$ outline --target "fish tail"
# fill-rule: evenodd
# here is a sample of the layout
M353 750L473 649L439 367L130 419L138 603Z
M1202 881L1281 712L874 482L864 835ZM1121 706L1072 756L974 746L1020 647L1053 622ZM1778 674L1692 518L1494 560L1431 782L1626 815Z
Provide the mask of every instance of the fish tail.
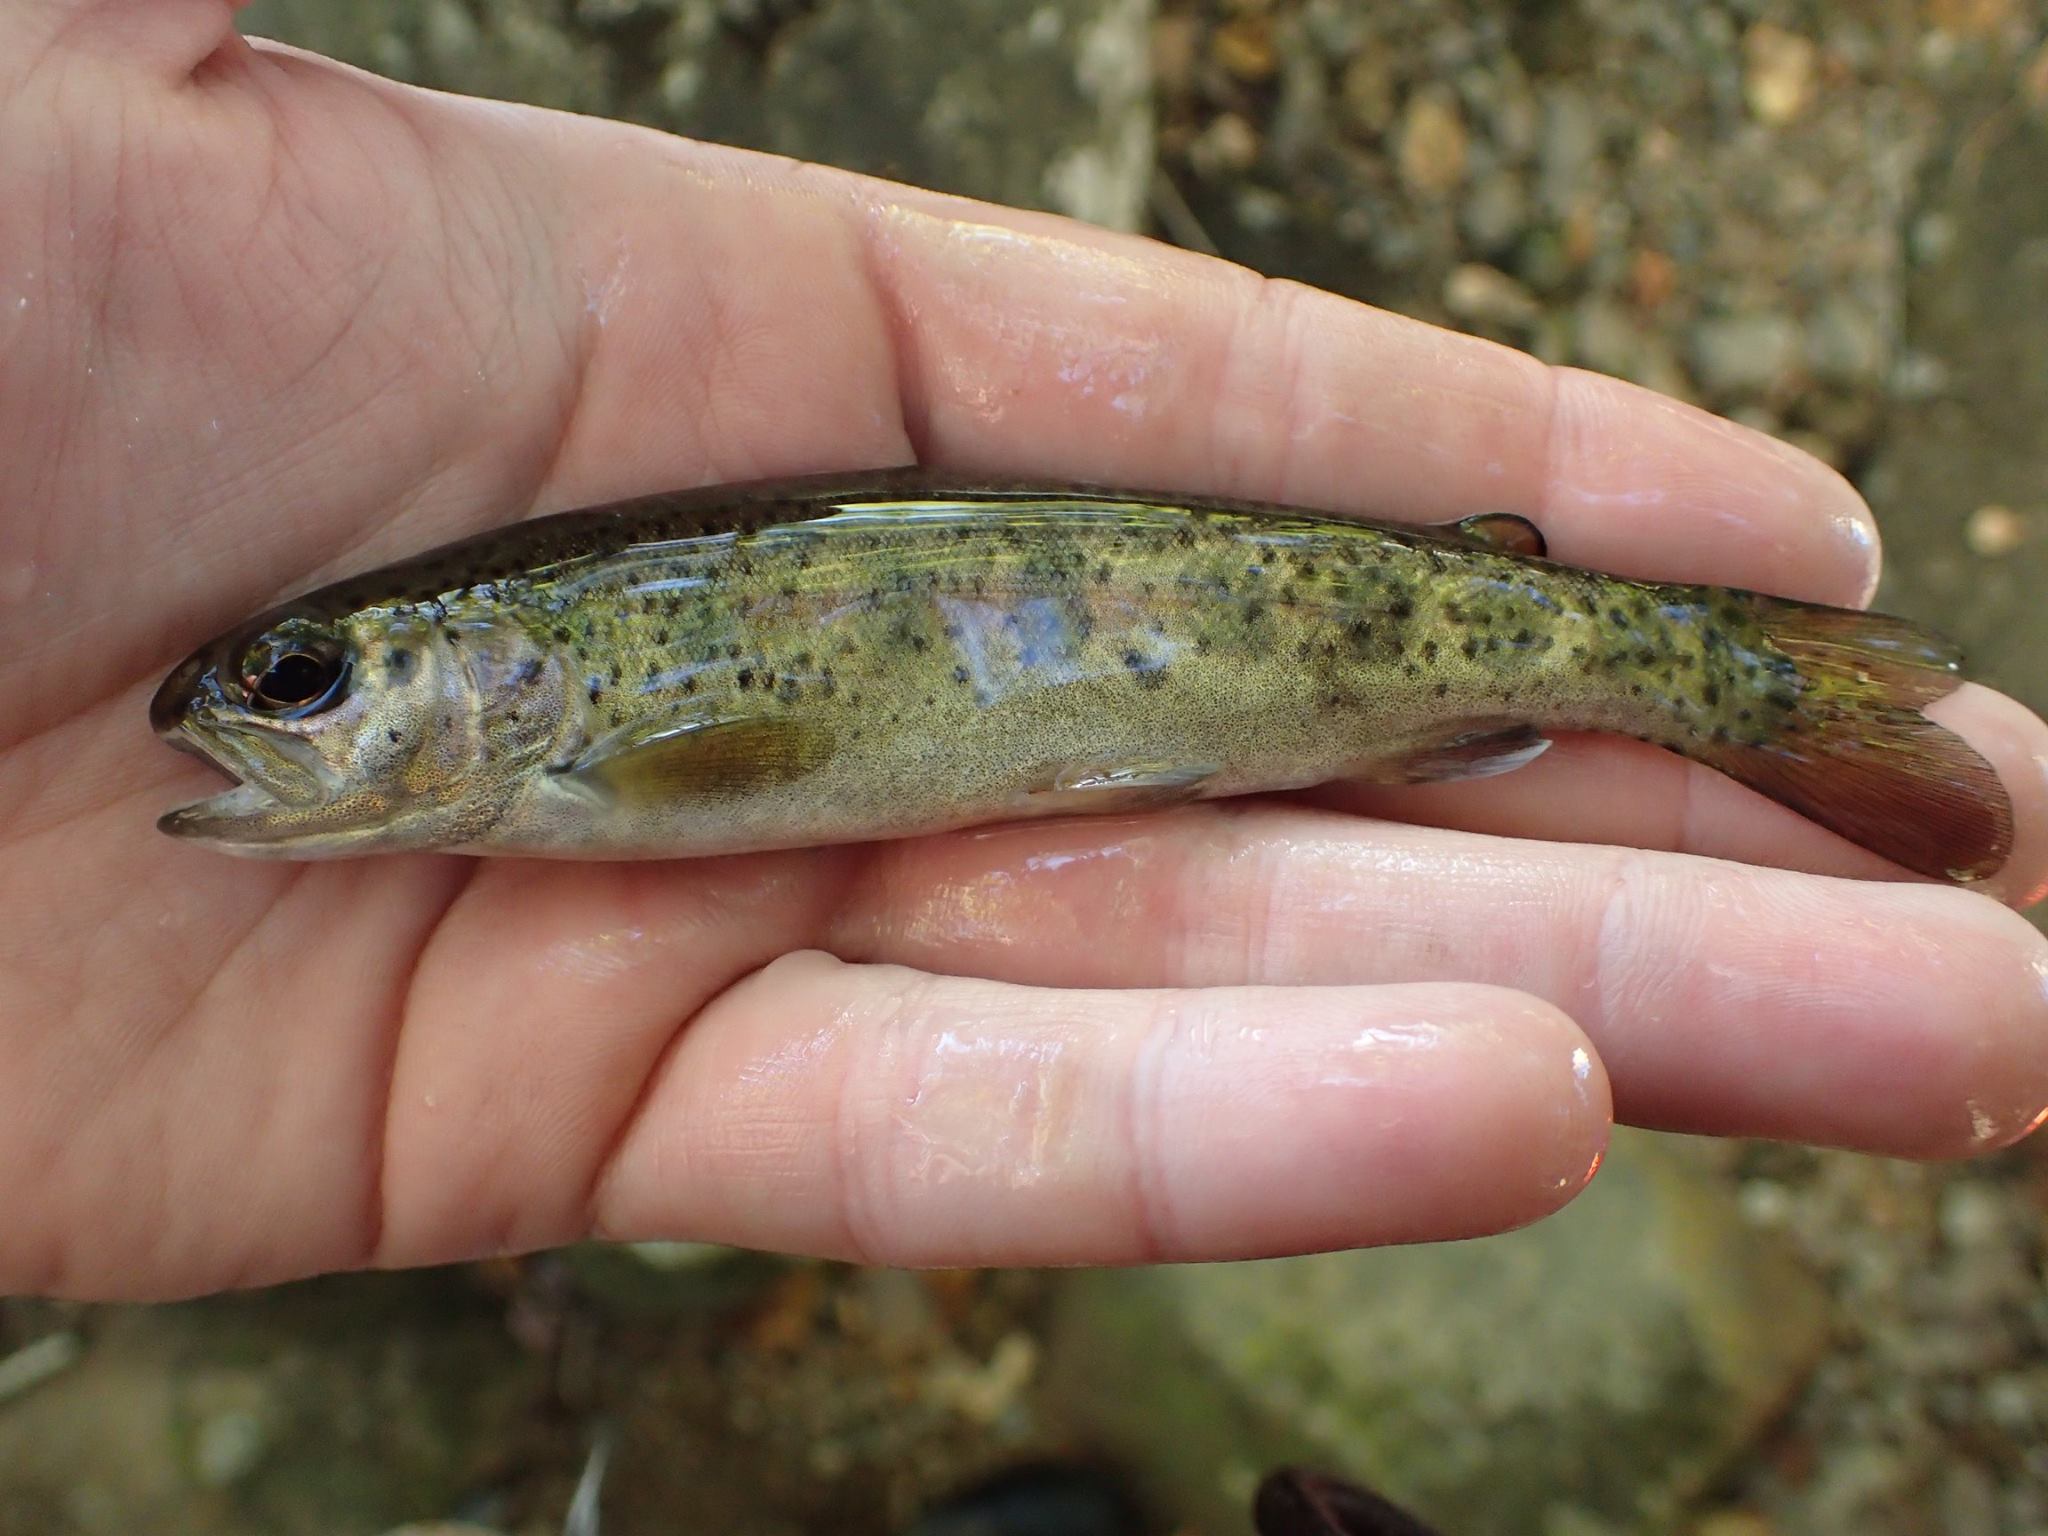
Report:
M1876 853L1929 877L1973 882L1996 872L2010 854L2013 838L2012 802L1991 764L1960 736L1924 716L1922 708L1952 692L1961 683L1962 652L1939 634L1895 617L1762 598L1756 615L1770 644L1797 668L1797 698L1783 727L1761 744L1727 740L1702 745L1699 755L1707 764Z

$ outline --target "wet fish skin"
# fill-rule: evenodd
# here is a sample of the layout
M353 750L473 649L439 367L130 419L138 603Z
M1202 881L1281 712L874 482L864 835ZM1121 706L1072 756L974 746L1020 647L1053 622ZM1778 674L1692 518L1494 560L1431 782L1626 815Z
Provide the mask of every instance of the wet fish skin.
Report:
M952 482L915 469L695 491L523 522L315 592L223 635L172 672L151 707L158 732L244 780L234 791L165 817L164 829L241 853L317 857L424 848L570 857L673 857L909 835L1023 816L1115 810L1354 778L1396 782L1462 777L1519 766L1556 730L1632 735L1723 770L1923 874L1974 879L1995 870L2011 846L2011 806L1988 763L1918 711L1959 681L1954 648L1905 621L1717 588L1632 582L1520 554L1514 519L1451 530L1386 525L1267 506L1077 487ZM258 707L250 669L294 645L339 670L332 697L299 711Z

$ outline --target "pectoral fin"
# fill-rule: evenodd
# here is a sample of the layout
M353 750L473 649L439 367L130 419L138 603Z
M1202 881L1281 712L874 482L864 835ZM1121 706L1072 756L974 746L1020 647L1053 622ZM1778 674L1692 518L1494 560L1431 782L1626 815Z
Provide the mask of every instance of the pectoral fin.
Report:
M822 765L832 755L832 733L807 720L792 716L727 716L698 714L635 723L600 738L559 772L574 786L611 800L639 803L742 795L752 790L801 778Z
M1547 542L1535 523L1518 515L1506 513L1486 513L1468 517L1450 525L1450 532L1466 540L1504 553L1533 558L1544 558L1547 553Z
M1033 814L1093 814L1163 808L1197 799L1204 784L1218 772L1214 764L1150 763L1136 762L1110 765L1067 765L1053 771L1028 789L1025 808Z

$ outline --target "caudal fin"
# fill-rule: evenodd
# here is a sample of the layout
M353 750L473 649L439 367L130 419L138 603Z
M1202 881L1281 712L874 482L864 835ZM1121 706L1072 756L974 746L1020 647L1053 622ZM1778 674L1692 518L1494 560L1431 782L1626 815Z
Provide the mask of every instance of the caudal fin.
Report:
M1700 755L1712 766L1866 848L1920 874L1959 881L1976 881L1997 872L2011 853L2014 817L2010 798L1992 766L1964 739L1927 718L1920 709L1953 691L1961 681L1961 652L1944 638L1900 618L1759 599L1758 616L1771 643L1799 669L1801 690L1788 727L1763 744L1721 742Z

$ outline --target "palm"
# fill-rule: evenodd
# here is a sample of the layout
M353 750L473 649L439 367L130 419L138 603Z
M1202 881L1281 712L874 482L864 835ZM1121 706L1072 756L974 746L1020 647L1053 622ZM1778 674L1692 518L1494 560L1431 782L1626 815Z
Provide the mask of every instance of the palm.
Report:
M1685 945L1629 902L1722 867L1381 826L1288 807L670 866L536 866L428 858L292 867L231 862L157 836L150 821L205 779L144 734L145 692L181 648L290 588L541 506L706 480L933 455L984 465L1309 497L1337 494L1361 448L1301 399L1234 376L1247 336L1311 377L1426 366L1413 334L1389 330L1371 367L1316 356L1302 319L1229 273L1036 236L970 231L955 206L671 148L624 130L466 106L230 42L195 74L56 49L0 90L0 272L22 275L0 316L1 585L0 1166L9 1169L5 1286L151 1293L561 1241L590 1230L709 1236L903 1260L1189 1256L1479 1230L1532 1215L1565 1197L1599 1145L1606 1097L1562 1005L1597 1035L1625 1111L1660 1122L1943 1152L2009 1139L2046 1103L2033 940L1981 898L1720 869L1718 890L1791 930L1720 995L1712 912ZM1749 581L1789 568L1814 596L1849 596L1867 575L1821 513L1825 476L1631 402L1680 452L1772 467L1792 490L1735 533L1606 525L1541 486L1537 433L1522 489L1579 557L1674 575ZM1532 834L1573 827L1605 774L1650 775L1640 824L1606 831L1866 873L1855 854L1679 767L1593 747L1507 798L1416 801L1418 814ZM1668 1007L1657 986L1683 990L1704 1031L1760 987L1816 1042L1876 1007L1870 1057L1823 1058L1798 1085L1756 1088L1741 1051L1717 1068L1630 1016ZM1375 1141L1325 1067L1358 1046L1360 1021L1434 1046L1433 1065L1394 1095L1464 1094L1474 1125ZM1425 1187L1361 1219L1341 1186L1291 1206L1208 1173L1440 1157L1450 1139L1453 1206ZM1937 935L1947 957L1814 1003L1795 975L1819 942L1854 962L1896 942L1872 914ZM1420 461L1382 476L1390 510L1452 513L1501 486ZM1489 912L1566 884L1582 896L1521 956L1469 938ZM1174 356L1109 338L1093 385L1039 365L1115 323L1190 337ZM1514 443L1519 364L1477 352L1464 365L1499 372L1500 412L1413 425ZM1979 695L1975 735L2006 762L2038 749L2038 725ZM1400 912L1408 938L1361 957L1352 933ZM1297 1053L1249 1044L1268 1016L1286 1022ZM1287 990L1059 992L1217 983ZM1204 1122L1227 1103L1255 1154ZM80 105L125 91L137 107L118 118Z

